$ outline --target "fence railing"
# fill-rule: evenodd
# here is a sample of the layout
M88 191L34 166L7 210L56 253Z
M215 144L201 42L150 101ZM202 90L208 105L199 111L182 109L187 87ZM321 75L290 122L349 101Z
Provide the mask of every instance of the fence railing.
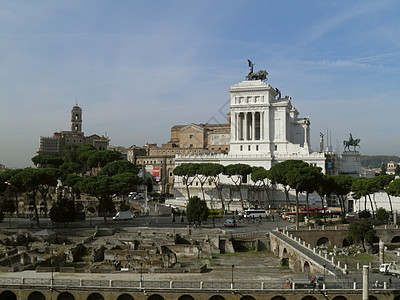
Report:
M231 281L144 281L104 280L78 279L61 279L31 278L0 277L0 286L27 286L68 288L91 287L98 287L110 289L121 288L171 290L232 290L272 290L295 289L310 289L312 283L297 282L295 281L289 284L282 281L244 281L238 280L233 282ZM346 283L334 282L328 282L315 288L322 290L356 290L362 288L362 283L344 282ZM378 290L389 289L400 289L400 283L393 283L390 285L384 285L374 286L371 281L370 288Z

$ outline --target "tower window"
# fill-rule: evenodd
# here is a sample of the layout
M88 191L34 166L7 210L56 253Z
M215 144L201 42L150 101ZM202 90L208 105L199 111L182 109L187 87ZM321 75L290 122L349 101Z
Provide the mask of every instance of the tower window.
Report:
M277 145L275 145L275 151L279 150L278 149Z
M251 145L248 145L248 151L251 151Z
M259 146L257 144L256 146L256 151L260 150L259 149Z
M240 151L243 151L243 146L241 144L240 148Z

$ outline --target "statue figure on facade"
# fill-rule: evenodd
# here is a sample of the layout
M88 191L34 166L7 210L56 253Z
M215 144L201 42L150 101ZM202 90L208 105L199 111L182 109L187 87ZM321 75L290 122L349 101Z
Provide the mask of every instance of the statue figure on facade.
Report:
M254 73L253 72L254 63L252 63L248 58L249 68L250 66L250 71L248 75L246 76L249 76Z
M277 88L275 88L275 89L278 94L278 99L282 98L281 97L281 91Z
M250 67L250 71L248 75L246 76L247 80L256 80L267 81L267 78L268 72L264 70L257 71L256 73L253 73L254 63L253 63L249 60L248 59L249 67Z
M353 151L356 151L356 147L360 147L359 145L360 139L353 139L351 132L350 134L348 142L347 140L343 141L344 149L345 151L347 147L348 152L349 150L350 152L350 146L354 146Z

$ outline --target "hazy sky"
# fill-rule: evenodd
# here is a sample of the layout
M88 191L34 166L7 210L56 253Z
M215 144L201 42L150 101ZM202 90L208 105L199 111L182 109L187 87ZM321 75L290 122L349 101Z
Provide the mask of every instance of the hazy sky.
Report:
M361 154L400 154L399 114L400 110L400 37L400 1L232 1L100 1L67 0L63 1L15 1L1 0L0 8L0 163L13 168L31 166L31 157L36 155L40 136L51 136L53 132L70 129L70 112L75 103L75 97L83 110L83 131L87 134L108 134L111 145L128 146L156 142L160 144L170 141L170 127L177 124L216 122L224 123L228 111L229 87L243 80L249 71L247 58L255 62L255 70L265 69L269 72L268 83L290 96L301 117L310 117L312 149L318 150L319 132L331 132L333 149L342 151L342 141L348 139L350 131L354 138L361 138Z

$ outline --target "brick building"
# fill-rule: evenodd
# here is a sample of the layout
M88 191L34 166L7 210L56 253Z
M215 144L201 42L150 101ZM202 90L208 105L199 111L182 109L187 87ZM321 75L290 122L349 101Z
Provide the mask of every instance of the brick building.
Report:
M82 109L76 104L71 111L71 131L62 131L53 133L53 137L40 137L40 144L37 153L44 155L50 155L62 157L65 146L70 145L74 145L81 146L85 144L93 145L96 149L100 150L104 150L108 149L109 141L108 137L102 136L95 134L86 137L82 131Z

